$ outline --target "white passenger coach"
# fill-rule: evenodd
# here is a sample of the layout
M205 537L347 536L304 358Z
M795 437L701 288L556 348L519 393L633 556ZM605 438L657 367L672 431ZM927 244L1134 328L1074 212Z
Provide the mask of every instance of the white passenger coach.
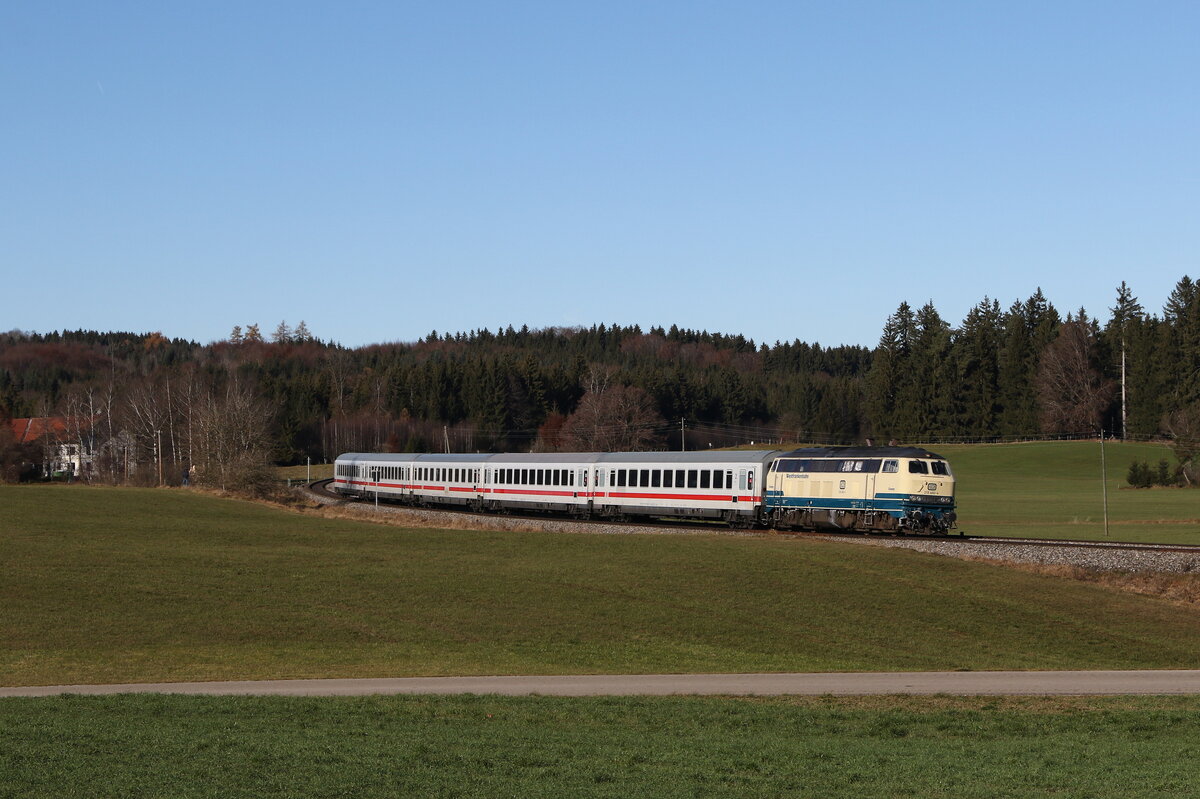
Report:
M462 505L481 511L516 509L563 512L582 517L621 519L637 515L715 518L734 523L755 523L760 517L765 472L774 453L770 451L710 452L503 454L411 454L347 453L336 459L333 489L347 495L396 500L412 504Z

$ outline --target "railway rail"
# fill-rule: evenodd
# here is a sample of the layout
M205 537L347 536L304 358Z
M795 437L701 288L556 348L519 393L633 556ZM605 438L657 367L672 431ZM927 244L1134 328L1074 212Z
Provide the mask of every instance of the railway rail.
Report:
M1024 548L1066 549L1114 554L1121 553L1170 554L1195 557L1195 571L1200 571L1200 545L1161 544L1112 541L1092 541L979 536L963 534L935 536L907 535L902 533L882 534L788 531L775 534L792 538L811 538L859 543L869 542L894 545L935 544L937 550L962 549L983 545L990 547L1015 549ZM619 522L601 520L563 519L573 525L584 525L599 530L606 527L627 529L633 527L659 531L761 535L768 531L758 530L731 530L718 522L673 521L660 519ZM323 500L361 507L376 504L369 500L354 500L330 491L331 478L310 483L309 490ZM481 516L478 512L450 507L417 507L385 502L388 508L420 510L477 518ZM511 511L502 515L482 514L486 517L535 522L560 520L546 515ZM1193 571L1186 568L1170 571ZM1037 560L1042 558L1021 558Z

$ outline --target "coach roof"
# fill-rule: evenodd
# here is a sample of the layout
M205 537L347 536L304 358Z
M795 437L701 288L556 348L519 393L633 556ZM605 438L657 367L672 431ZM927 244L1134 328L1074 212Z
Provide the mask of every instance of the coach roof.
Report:
M437 453L345 453L337 459L371 463L394 463L398 462L431 463L480 463L497 464L502 463L525 464L625 463L632 464L689 463L704 464L727 463L762 463L779 454L776 450L727 450L719 451L684 452L566 453L443 454Z

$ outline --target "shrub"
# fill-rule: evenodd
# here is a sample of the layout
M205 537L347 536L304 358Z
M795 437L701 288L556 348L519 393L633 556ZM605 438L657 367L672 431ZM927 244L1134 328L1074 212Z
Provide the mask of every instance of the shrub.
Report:
M1127 481L1133 488L1147 488L1151 486L1153 481L1153 475L1148 464L1135 459L1131 464L1127 476Z

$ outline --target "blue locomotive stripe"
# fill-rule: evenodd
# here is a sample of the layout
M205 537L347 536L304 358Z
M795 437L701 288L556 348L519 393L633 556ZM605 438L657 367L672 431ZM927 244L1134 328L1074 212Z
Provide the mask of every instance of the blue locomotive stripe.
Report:
M953 502L942 502L941 498L931 497L932 502L911 500L911 495L877 495L873 499L813 497L792 497L784 496L779 492L768 492L766 505L767 509L782 508L810 508L820 510L871 510L887 512L893 515L902 515L906 510L917 509L929 511L950 511L954 509Z

